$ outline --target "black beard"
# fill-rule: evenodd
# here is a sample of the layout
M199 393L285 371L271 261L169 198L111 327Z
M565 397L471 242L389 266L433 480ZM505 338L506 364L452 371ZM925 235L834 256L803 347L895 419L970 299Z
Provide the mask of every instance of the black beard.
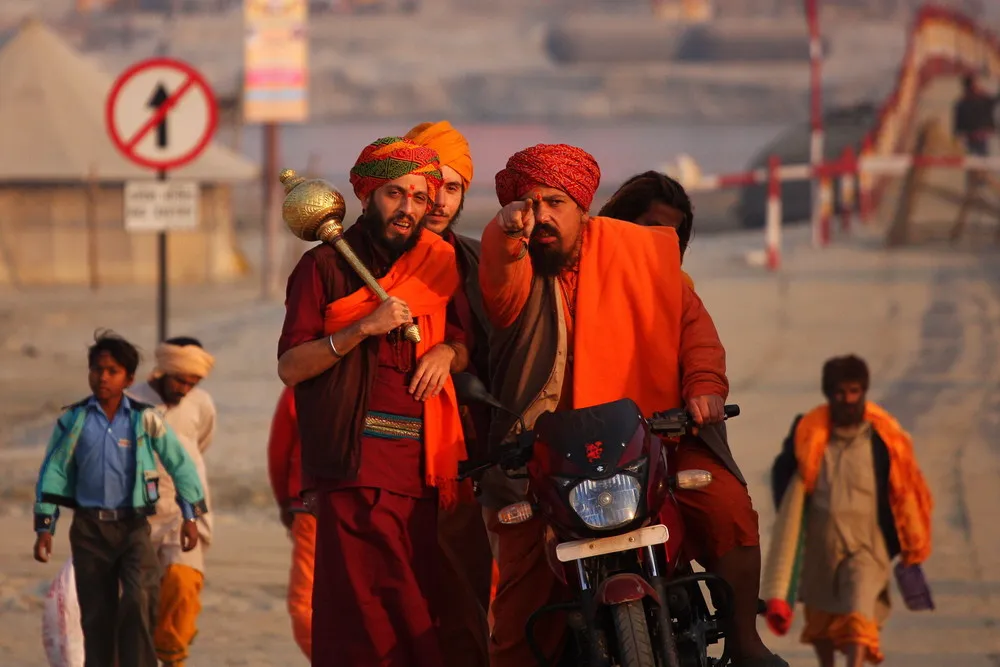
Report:
M855 404L837 404L835 403L830 406L830 418L834 425L844 427L855 426L864 422L865 406L865 401L863 400Z
M562 242L562 236L554 227L544 224L536 224L533 230L532 236L529 240L528 250L534 272L538 275L545 277L554 277L559 275L562 271L570 266L574 260L577 248L569 252L561 250ZM536 241L538 231L543 231L557 239L555 243L544 245Z
M410 216L399 215L385 220L375 206L369 206L357 220L369 234L377 246L386 252L391 262L395 261L409 250L413 249L419 240L424 228L424 220L414 221L415 225L413 232L407 237L389 238L388 233L388 227L396 219Z

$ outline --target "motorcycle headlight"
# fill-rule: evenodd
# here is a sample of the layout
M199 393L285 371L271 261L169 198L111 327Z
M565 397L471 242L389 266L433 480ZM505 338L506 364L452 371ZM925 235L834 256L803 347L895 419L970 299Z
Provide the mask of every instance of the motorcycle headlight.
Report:
M569 502L572 508L588 527L595 529L611 529L628 523L635 518L642 492L641 484L636 477L628 474L618 474L603 480L585 480L576 485L569 493Z

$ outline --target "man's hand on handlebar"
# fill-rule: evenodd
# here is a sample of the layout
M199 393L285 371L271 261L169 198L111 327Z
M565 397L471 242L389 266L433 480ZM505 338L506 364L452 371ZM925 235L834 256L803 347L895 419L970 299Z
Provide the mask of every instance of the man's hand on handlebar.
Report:
M723 398L716 395L706 395L692 398L687 402L687 408L695 422L699 425L711 424L721 422L725 419L725 407Z

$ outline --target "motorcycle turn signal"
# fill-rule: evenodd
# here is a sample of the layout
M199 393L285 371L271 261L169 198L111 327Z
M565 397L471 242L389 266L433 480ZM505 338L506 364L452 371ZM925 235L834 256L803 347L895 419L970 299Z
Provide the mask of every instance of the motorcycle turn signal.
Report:
M530 502L522 501L505 507L498 511L498 518L501 524L510 525L523 523L529 520L533 517L534 510Z
M703 488L711 484L713 477L709 471L694 469L680 471L676 474L675 483L677 489L684 490L693 490Z

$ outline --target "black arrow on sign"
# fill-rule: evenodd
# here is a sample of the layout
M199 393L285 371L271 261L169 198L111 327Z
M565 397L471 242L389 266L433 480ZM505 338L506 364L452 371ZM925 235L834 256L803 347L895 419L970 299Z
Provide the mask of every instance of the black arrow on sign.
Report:
M154 111L158 109L169 99L169 95L163 83L160 82L147 103L147 107L152 108ZM157 147L166 149L168 141L167 115L165 114L157 127Z

